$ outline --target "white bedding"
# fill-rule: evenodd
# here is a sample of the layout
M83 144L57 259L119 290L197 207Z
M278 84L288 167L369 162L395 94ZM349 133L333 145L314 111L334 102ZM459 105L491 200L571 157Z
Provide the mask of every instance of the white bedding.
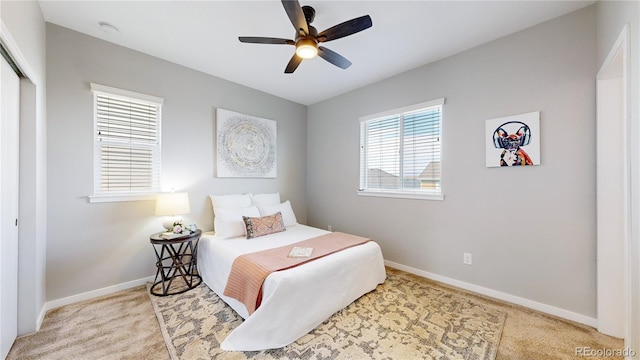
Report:
M242 237L222 239L206 234L201 237L198 249L198 270L205 284L209 287L246 320L227 336L221 345L222 350L245 351L253 351L283 347L293 342L316 327L333 314L346 306L384 281L386 276L382 254L379 245L373 241L338 252L291 269L275 272L268 276L263 285L263 298L260 306L250 317L243 303L223 295L233 261L238 255L286 245L328 233L323 230L299 224L282 232L252 239Z

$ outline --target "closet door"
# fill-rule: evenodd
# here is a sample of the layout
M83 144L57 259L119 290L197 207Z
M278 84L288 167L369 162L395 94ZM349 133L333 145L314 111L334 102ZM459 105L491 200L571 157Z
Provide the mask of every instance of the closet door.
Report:
M17 299L18 259L18 208L19 146L19 108L20 80L4 58L0 56L1 65L0 78L0 358L5 359L17 335Z

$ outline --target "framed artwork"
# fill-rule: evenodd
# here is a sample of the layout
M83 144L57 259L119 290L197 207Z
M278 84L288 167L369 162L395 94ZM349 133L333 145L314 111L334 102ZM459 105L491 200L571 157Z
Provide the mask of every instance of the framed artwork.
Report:
M216 111L217 161L217 177L224 177L277 178L277 126L276 121L260 118L219 108Z
M540 165L540 111L486 120L485 139L486 137L486 167L519 166Z

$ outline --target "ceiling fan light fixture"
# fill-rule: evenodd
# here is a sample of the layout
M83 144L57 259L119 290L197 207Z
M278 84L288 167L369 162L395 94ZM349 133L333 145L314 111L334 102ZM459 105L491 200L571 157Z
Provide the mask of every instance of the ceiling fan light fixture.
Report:
M296 44L296 54L300 57L304 59L310 59L317 56L318 52L317 43L310 39L301 39Z

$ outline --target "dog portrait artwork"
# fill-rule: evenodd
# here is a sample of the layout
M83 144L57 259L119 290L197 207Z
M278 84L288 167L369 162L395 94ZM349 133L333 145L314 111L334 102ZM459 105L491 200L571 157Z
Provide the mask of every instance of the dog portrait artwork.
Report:
M539 112L518 115L488 120L486 121L486 134L487 138L486 145L486 167L502 167L539 165L540 150L539 147Z
M524 123L511 121L501 125L494 131L493 138L494 146L497 148L503 149L500 155L500 166L510 166L533 165L532 160L522 147L529 145L531 138L531 132L529 126ZM520 125L516 132L510 133L504 129L506 125L514 123Z

